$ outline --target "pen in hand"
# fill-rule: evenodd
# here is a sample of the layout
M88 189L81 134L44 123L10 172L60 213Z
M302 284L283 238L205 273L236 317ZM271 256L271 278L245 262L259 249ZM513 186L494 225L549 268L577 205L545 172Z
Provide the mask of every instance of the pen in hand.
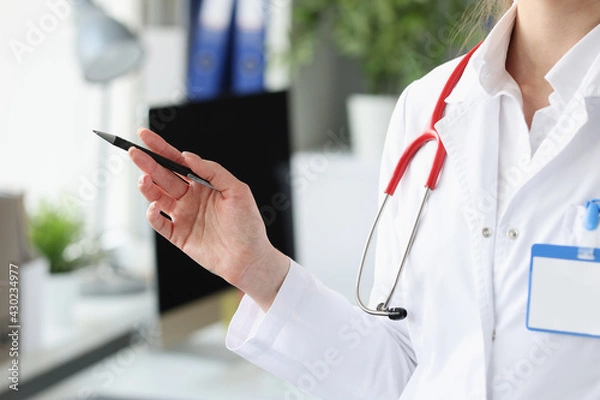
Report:
M114 135L99 131L93 129L93 132L110 143L126 151L128 151L130 147L134 147L144 152L153 158L157 163L165 168L189 179L204 185L214 190L217 190L210 182L198 176L189 168L174 161L153 152L145 148Z

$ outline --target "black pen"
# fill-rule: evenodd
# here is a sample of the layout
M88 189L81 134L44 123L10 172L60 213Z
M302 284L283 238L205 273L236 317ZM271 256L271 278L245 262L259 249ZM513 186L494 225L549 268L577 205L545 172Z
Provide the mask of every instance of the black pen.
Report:
M145 148L114 135L95 130L92 131L110 143L126 151L128 151L130 147L134 147L144 152L150 156L160 165L172 171L189 179L204 185L212 189L218 190L206 180L195 174L190 168L180 164L165 157L155 153Z

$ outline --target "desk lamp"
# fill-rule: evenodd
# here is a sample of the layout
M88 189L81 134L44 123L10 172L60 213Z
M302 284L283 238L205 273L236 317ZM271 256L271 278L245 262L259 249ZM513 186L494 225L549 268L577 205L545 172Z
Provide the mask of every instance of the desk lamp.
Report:
M84 77L88 82L102 85L101 120L101 129L109 129L110 117L110 105L109 86L111 81L136 69L140 66L144 57L144 52L136 36L125 26L109 16L91 0L81 0L76 3L75 13L76 33L76 56L78 60ZM145 289L145 284L127 275L113 263L110 263L110 276L100 277L100 265L96 271L96 279L83 285L82 290L84 294L95 295L121 294L141 291ZM106 215L105 205L107 196L106 187L99 187L96 210L98 220L96 224L97 235L101 239L104 232L104 222ZM107 147L100 143L99 150L99 164L107 157Z

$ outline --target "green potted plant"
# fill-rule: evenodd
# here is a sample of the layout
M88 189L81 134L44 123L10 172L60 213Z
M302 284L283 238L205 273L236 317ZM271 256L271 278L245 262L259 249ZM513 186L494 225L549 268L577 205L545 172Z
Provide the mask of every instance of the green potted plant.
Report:
M41 254L47 258L50 264L50 274L63 274L71 272L84 264L85 258L81 256L74 256L68 253L68 249L80 240L82 236L84 225L82 217L72 210L57 204L52 203L48 201L42 201L36 211L29 217L29 233L33 245Z
M72 208L60 203L55 203L45 200L39 204L35 211L29 215L29 231L30 239L35 249L44 257L48 259L50 275L47 280L45 294L47 306L47 315L50 325L59 326L68 325L72 320L72 309L78 289L76 277L72 272L92 261L93 257L80 250L84 231L84 222L82 216Z
M352 95L348 101L348 111L350 118L350 132L353 146L359 155L379 157L390 116L399 94L410 82L420 77L433 68L456 55L463 39L460 34L455 34L455 28L461 21L467 5L467 0L450 0L441 2L436 0L302 0L293 2L290 59L293 67L297 67L312 61L316 47L321 37L319 33L323 24L331 27L330 42L341 55L357 61L361 68L367 84L369 94ZM367 132L357 132L363 129Z

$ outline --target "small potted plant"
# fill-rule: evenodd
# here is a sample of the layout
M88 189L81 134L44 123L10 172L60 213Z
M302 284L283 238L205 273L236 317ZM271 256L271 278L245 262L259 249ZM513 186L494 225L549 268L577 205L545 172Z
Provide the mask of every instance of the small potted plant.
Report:
M293 2L290 58L293 66L299 66L312 61L319 38L320 27L324 23L331 26L331 38L333 46L344 56L358 61L367 83L369 93L353 95L348 100L348 111L350 118L350 133L355 151L360 155L379 157L390 116L399 94L410 82L420 77L433 68L457 54L464 38L455 33L455 27L461 21L468 2L464 0L450 0L441 2L436 0L307 0ZM365 132L356 132L364 126Z
M71 207L58 203L54 203L46 200L41 202L35 211L29 217L29 231L30 239L35 249L43 256L48 259L50 267L50 274L46 287L46 301L49 307L48 314L52 325L69 324L72 319L72 309L78 289L77 280L73 273L77 269L90 263L94 257L81 250L84 230L84 222L82 216Z
M78 242L82 236L84 226L82 217L72 210L57 204L52 203L48 201L42 201L36 211L30 216L29 223L29 232L32 243L37 250L50 261L50 274L65 274L73 271L82 265L82 257L76 257L70 256L67 250L70 246Z

